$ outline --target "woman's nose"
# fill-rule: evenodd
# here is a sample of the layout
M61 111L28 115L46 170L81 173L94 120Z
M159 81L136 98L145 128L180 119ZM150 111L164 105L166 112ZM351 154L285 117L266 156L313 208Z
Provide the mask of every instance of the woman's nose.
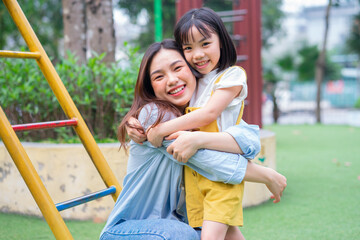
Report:
M169 86L177 84L178 80L178 78L176 74L172 73L173 74L169 74L168 79L168 84Z

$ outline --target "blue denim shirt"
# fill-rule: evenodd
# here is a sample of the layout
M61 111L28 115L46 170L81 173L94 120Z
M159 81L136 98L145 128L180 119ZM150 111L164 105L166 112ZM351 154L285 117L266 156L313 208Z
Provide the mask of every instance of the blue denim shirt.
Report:
M130 144L130 152L128 161L127 174L124 179L122 192L118 198L105 226L102 233L113 226L126 220L143 219L168 219L186 221L183 212L184 208L181 196L185 193L181 185L182 181L183 164L175 160L171 154L167 153L166 147L170 145L172 141L164 141L162 147L158 148L153 147L149 142L145 142L141 145L131 141ZM249 125L242 121L239 125L231 127L225 131L233 136L243 151L245 155L234 154L204 149L199 150L186 164L193 169L210 180L234 184L241 183L245 174L248 160L254 158L260 150L259 127L254 125ZM155 104L144 106L139 115L139 119L145 130L154 123L157 116L157 109ZM175 116L168 114L165 120L169 120Z

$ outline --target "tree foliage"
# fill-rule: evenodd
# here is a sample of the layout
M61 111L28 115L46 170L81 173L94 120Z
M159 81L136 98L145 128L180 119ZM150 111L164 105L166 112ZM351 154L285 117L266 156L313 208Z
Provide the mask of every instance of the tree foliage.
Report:
M128 112L133 100L134 87L136 80L141 57L138 53L138 49L126 47L125 51L128 55L126 60L129 65L119 62L108 65L102 61L106 54L97 55L87 60L86 64L79 65L75 56L71 53L65 58L61 58L59 62L55 65L56 70L73 100L87 124L90 130L98 139L105 138L116 138L116 126L124 115ZM0 68L5 70L0 72L0 98L1 106L12 124L18 124L59 120L66 119L65 115L39 68L34 60L30 59L18 59L0 58ZM24 132L21 136L23 140L32 141L41 140L51 138L65 141L71 138L74 134L70 128L59 128L54 131L36 131ZM103 127L95 118L99 114L104 116L104 122ZM97 108L99 101L103 102L103 108ZM99 80L98 84L95 79Z
M284 17L285 16L283 11L281 10L281 6L283 2L283 0L262 0L262 43L264 48L267 48L271 46L270 42L271 38L283 33L281 27L282 21Z
M317 45L310 45L304 42L301 47L293 54L289 52L276 60L276 65L280 70L280 72L294 73L299 81L313 81L315 78L315 67L319 54L319 50ZM326 56L325 73L325 80L334 80L340 78L340 66L330 60L330 56ZM268 81L273 81L273 79L267 79L268 75L264 75L264 78ZM282 80L282 77L277 77L276 80Z
M141 12L145 10L148 16L148 22L142 33L140 35L135 41L135 44L141 46L142 50L145 50L150 44L154 42L155 37L154 14L154 0L139 0L135 1L131 0L119 0L118 5L121 9L124 9L126 14L130 17L130 20L135 24ZM163 31L163 38L172 38L173 34L173 28L175 24L176 17L175 4L175 0L162 0L162 9Z
M351 53L352 52L353 52L360 56L360 13L358 13L355 17L354 15L353 23L349 37L347 40L347 47Z
M32 1L19 1L20 6L27 17L33 29L49 56L57 59L59 56L58 49L60 41L63 35L63 27L62 14L61 1L55 0L34 0ZM13 21L4 4L0 4L0 50L19 50L21 46L25 46L25 43L21 35Z
M134 41L144 49L154 41L154 21L153 0L139 0L135 1L131 0L119 0L118 5L121 8L130 16L131 21L135 23L137 18L142 11L145 10L149 17L146 27L139 37ZM284 15L280 8L282 4L283 0L262 0L262 38L263 46L267 48L270 44L269 41L270 37L281 32L281 21ZM175 0L162 0L163 38L173 38L173 31L176 21L176 7ZM223 11L232 10L233 0L204 0L203 5L212 9L215 11Z
M319 52L318 47L315 45L304 45L298 52L298 56L299 54L300 61L297 67L298 77L299 81L305 81L314 80L315 74L315 69L317 58L318 60Z

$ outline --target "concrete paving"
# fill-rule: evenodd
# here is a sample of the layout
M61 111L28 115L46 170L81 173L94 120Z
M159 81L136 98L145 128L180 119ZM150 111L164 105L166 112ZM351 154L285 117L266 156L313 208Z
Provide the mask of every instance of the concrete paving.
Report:
M347 125L353 126L360 127L360 109L334 108L327 106L322 109L321 115L322 123L324 124ZM278 124L315 124L316 120L314 104L312 103L306 103L300 104L296 103L291 106L291 110L282 111L278 120ZM273 107L271 102L269 100L263 104L262 111L262 117L263 125L268 125L274 123L273 119L272 112ZM312 108L308 107L311 106Z

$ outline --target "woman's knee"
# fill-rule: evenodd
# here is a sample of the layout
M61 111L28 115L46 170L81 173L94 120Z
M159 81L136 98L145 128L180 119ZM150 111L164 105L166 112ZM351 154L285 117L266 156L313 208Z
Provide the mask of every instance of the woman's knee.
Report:
M103 233L100 239L102 240L121 239L126 240L130 239L135 240L181 240L186 239L193 240L198 240L199 236L195 230L188 225L182 222L174 220L160 219L146 219L144 220L129 220L116 225L109 229Z

